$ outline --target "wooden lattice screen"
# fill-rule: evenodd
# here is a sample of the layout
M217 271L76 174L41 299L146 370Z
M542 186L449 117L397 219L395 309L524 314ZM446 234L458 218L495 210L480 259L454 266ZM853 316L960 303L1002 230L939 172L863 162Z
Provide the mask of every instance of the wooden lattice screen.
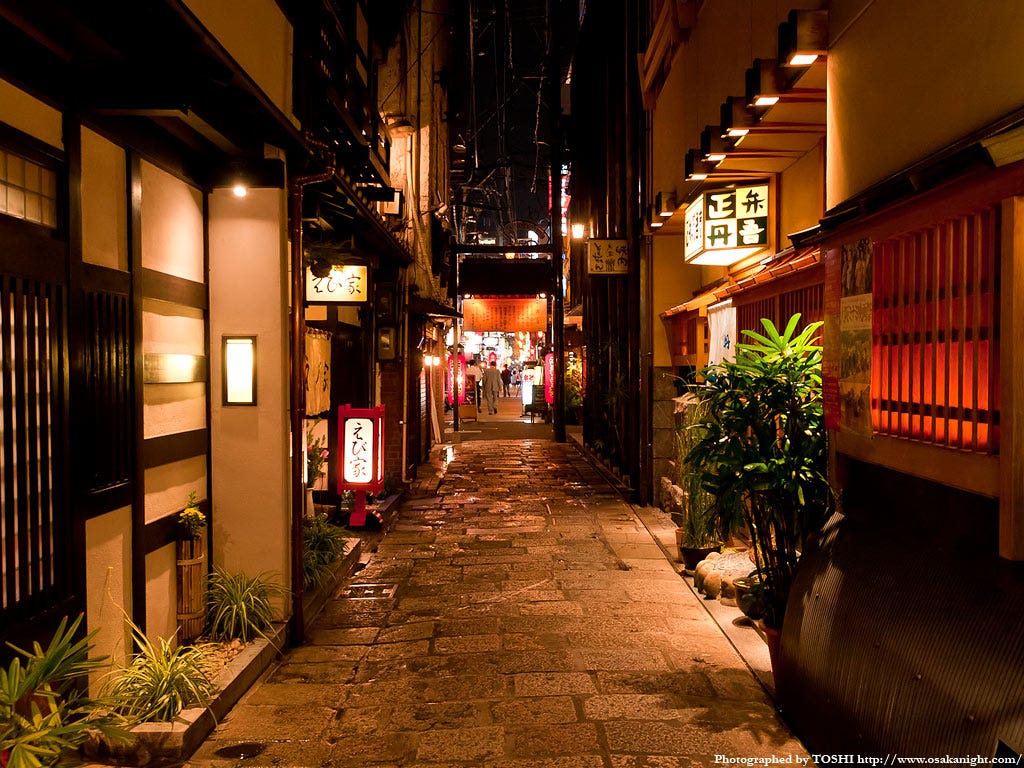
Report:
M3 405L0 446L0 573L0 625L20 620L55 604L70 591L70 526L61 517L66 511L64 474L61 467L65 378L63 362L63 287L3 275L0 279L0 323L2 327L0 395Z
M89 441L81 458L86 485L89 490L98 490L129 481L131 472L132 428L130 417L132 402L131 383L132 361L130 355L131 313L128 295L88 290L85 294L85 312L84 357L86 385L83 394L87 400L82 416Z
M877 432L979 452L998 453L999 309L998 210L989 209L874 245L873 275L872 423Z
M737 330L738 340L744 342L749 340L741 331L746 330L763 331L762 318L770 319L779 329L783 328L793 314L801 313L800 328L824 318L824 284L819 282L788 291L782 292L742 304L737 299Z

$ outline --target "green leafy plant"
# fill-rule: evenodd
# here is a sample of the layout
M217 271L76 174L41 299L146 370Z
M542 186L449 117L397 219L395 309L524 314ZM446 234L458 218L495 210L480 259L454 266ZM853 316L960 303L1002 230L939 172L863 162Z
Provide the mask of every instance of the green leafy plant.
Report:
M129 622L138 651L128 666L116 672L108 684L107 693L119 713L136 722L170 722L185 708L208 706L216 688L205 672L209 665L207 646L176 646L169 640L160 637L156 643L151 641L133 623Z
M304 583L306 587L319 588L326 584L332 573L331 564L346 551L347 538L343 529L328 522L325 516L319 515L303 520L303 547L302 552Z
M684 399L682 423L676 432L678 483L684 492L685 507L678 526L683 529L683 546L694 548L705 548L714 547L729 539L733 531L742 523L738 509L729 509L724 505L716 505L715 497L704 487L703 476L704 467L689 460L690 453L706 432L701 425L707 418L706 404L692 395Z
M126 739L123 719L109 710L106 702L88 697L83 691L85 676L104 667L104 658L89 658L95 632L76 640L82 620L81 614L69 625L65 616L46 648L35 642L31 651L9 646L18 654L5 669L0 669L0 763L9 768L38 768L55 764L63 753L75 749L89 738L90 731L98 731L115 740Z
M713 497L718 515L730 515L739 508L750 535L755 558L762 575L765 598L765 624L781 628L793 575L808 536L820 527L832 499L826 473L826 443L821 396L821 348L813 337L822 323L811 323L798 334L799 314L792 316L781 334L770 320L763 319L764 334L744 331L753 343L737 344L737 360L713 366L704 372L706 383L693 389L705 409L705 417L698 422L700 434L686 461L700 469L703 486Z
M283 594L285 590L279 585L268 581L261 575L250 577L243 574L231 574L220 568L214 568L207 579L207 633L210 640L219 641L237 639L248 642L258 637L265 637L273 621L272 599Z
M583 395L582 362L579 357L574 357L571 361L567 363L564 374L565 400L564 404L566 409L577 409L583 406Z
M326 446L326 435L315 436L313 432L322 419L318 419L306 430L307 460L307 483L310 487L320 480L326 473L325 465L330 453Z
M204 514L199 508L195 493L194 491L189 494L185 508L179 514L178 519L179 523L183 528L187 536L192 537L198 536L200 532L206 525L206 519Z

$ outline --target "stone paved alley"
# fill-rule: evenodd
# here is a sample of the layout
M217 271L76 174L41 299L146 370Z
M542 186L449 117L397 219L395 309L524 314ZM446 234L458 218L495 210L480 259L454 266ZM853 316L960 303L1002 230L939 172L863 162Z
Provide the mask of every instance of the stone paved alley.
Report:
M715 754L736 757L807 755L777 716L766 694L626 502L607 486L574 445L538 440L468 442L459 445L435 496L404 501L393 527L363 569L323 610L304 647L292 650L230 713L190 761L190 766L479 766L483 768L674 768L715 765ZM241 743L257 743L260 754L245 760L227 756Z

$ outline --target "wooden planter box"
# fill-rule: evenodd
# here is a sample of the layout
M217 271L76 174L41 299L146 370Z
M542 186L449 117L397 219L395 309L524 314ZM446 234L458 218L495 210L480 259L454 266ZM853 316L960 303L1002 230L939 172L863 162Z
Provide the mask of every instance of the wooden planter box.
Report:
M205 619L206 565L206 536L192 536L178 541L176 548L177 574L177 609L178 639L180 643L188 643L198 637L203 628Z

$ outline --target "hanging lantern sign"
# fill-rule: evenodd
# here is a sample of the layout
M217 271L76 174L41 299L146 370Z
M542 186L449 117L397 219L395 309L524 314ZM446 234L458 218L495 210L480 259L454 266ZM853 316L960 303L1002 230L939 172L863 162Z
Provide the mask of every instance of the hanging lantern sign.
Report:
M627 241L623 239L590 239L587 244L588 252L588 275L611 275L628 274L628 258Z
M545 355L544 362L544 394L546 403L551 407L554 403L554 354L550 352Z
M700 195L687 206L684 218L684 261L689 264L727 266L768 248L769 188L767 184L756 185L707 192Z
M456 388L458 392L458 401L461 405L466 401L466 377L467 361L464 355L460 354L456 357L451 355L447 356L446 369L446 400L449 405L454 405Z
M338 408L338 429L339 459L337 489L339 493L343 491L355 491L356 506L350 517L349 526L360 526L366 523L366 492L378 493L383 489L384 457L383 424L384 404L371 408L353 408L349 404Z
M369 296L369 267L361 264L331 265L329 272L320 276L314 274L311 267L306 266L305 297L307 304L365 304Z

